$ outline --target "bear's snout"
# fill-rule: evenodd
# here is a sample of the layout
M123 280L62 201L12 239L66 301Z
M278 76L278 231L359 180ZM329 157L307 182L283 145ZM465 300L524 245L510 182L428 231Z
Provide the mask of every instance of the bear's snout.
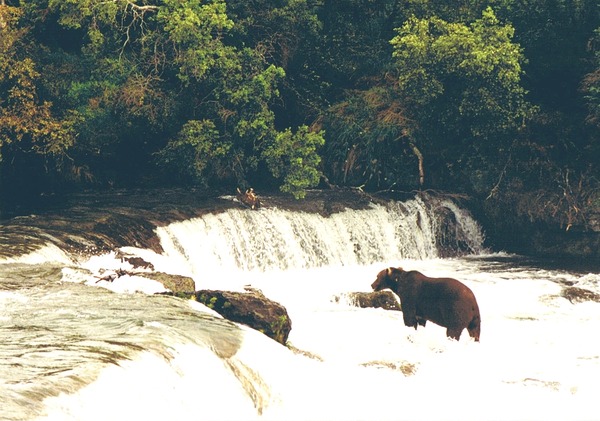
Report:
M374 291L378 291L380 290L385 288L383 286L382 288L382 283L380 279L376 279L371 285L371 287Z

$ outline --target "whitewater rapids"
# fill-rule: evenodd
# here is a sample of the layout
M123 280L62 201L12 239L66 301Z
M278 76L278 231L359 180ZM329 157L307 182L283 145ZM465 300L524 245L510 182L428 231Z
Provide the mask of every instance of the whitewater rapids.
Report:
M149 295L164 290L159 283L125 275L112 282L99 281L95 274L124 267L114 253L77 259L54 246L0 263L0 419L19 420L331 420L596 420L599 410L600 346L595 335L600 329L600 303L590 301L572 302L561 295L565 286L576 286L600 294L600 274L595 270L568 270L512 255L486 252L481 246L482 237L474 220L461 212L454 214L473 251L465 257L439 259L435 245L436 222L421 202L402 205L403 216L377 206L365 211L347 211L331 218L268 209L257 212L234 210L156 228L164 253L130 247L122 249L150 261L159 271L192 276L198 288L241 290L248 284L287 307L293 325L287 348L251 329L222 320L209 309L192 301ZM431 323L417 330L403 326L401 312L354 307L345 297L344 293L369 290L377 272L390 265L419 270L429 276L452 276L464 282L476 295L482 315L481 343L474 343L465 332L459 342L447 339L444 329ZM244 237L257 223L266 229Z

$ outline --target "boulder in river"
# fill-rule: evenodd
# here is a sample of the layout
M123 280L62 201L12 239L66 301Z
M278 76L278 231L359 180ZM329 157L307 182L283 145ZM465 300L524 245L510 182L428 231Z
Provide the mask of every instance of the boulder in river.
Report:
M584 302L587 301L600 302L600 294L594 292L589 290L572 286L570 286L563 289L562 296L567 299L572 303Z
M171 291L172 295L189 298L194 295L195 289L195 281L190 277L180 275L170 274L162 272L154 272L148 273L140 272L135 275L149 278L162 283L165 288Z
M189 298L193 296L195 292L195 281L191 277L154 271L130 271L122 269L118 269L115 271L110 271L102 273L102 275L96 276L97 280L96 283L102 281L113 282L114 280L123 276L138 277L144 278L161 283L167 291L159 294L171 295L183 298Z
M291 321L285 307L278 303L269 299L263 295L261 291L254 289L250 289L245 292L240 292L213 290L202 290L196 291L195 296L196 300L214 310L229 320L246 325L261 332L285 346L291 329Z
M350 304L358 307L365 308L371 307L376 308L382 308L388 310L394 310L401 311L401 305L396 295L392 292L388 290L382 290L384 291L366 292L353 292L345 293L339 296L334 296L334 301L337 302L344 300Z

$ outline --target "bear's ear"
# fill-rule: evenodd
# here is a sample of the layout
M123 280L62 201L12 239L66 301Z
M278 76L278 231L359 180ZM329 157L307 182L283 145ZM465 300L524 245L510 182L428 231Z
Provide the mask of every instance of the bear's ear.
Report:
M392 267L388 267L387 270L387 274L389 277L392 273L393 269Z

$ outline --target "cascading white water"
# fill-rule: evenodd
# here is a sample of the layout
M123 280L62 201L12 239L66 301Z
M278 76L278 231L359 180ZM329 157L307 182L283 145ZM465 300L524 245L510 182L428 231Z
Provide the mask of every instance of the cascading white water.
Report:
M366 210L346 210L326 217L316 214L283 210L275 208L254 211L234 209L160 227L156 231L169 258L179 259L182 265L191 265L192 273L217 267L236 268L243 270L295 269L339 265L362 265L405 258L414 259L437 258L436 236L439 230L436 210L443 207L452 212L458 227L456 235L469 246L471 253L482 250L483 236L478 225L468 213L447 200L428 205L419 198L405 202L394 202L387 206L373 204Z
M0 261L0 417L11 421L190 420L395 420L399 419L474 420L535 420L594 419L597 413L597 379L600 375L600 354L593 332L600 330L600 302L568 300L561 294L566 284L600 294L600 274L549 269L539 262L530 265L520 257L503 254L481 254L483 238L480 228L467 212L446 199L419 196L412 200L335 213L329 216L270 208L258 210L232 209L156 229L165 252L123 246L120 252L136 255L153 264L155 271L194 276L197 288L242 289L248 284L285 306L293 323L287 348L251 328L223 321L210 309L194 301L151 295L165 288L146 277L124 275L111 280L100 280L107 271L131 273L138 271L113 253L83 259L50 245L34 253ZM468 285L476 295L482 314L482 341L476 344L465 334L457 341L447 340L444 328L431 323L416 330L404 326L401 312L357 307L335 297L357 291L368 291L377 272L390 265L414 269L431 276L453 276Z

